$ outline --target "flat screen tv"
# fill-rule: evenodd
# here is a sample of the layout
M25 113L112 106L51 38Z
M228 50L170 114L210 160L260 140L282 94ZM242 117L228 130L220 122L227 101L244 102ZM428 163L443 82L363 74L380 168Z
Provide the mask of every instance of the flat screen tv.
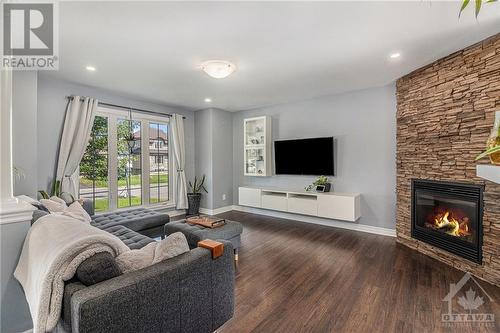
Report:
M283 140L274 142L275 161L275 173L278 175L282 174L291 175L325 175L334 176L334 137L323 137L321 138L312 138L292 140Z

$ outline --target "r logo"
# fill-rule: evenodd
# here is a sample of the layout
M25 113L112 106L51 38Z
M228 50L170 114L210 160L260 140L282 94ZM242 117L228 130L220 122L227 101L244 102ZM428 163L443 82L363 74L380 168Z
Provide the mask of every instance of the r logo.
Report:
M8 4L3 4L4 21L3 32L3 55L6 56L49 56L54 55L54 11L53 4L49 3L10 3Z

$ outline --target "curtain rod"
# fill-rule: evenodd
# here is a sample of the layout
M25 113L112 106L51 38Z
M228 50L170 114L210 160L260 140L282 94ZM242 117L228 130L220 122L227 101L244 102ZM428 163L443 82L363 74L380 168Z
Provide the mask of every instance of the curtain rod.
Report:
M130 107L114 104L98 101L98 105L106 106L111 107L118 108L135 111L143 113L154 114L163 116L172 117L172 114L164 113L148 110L141 109ZM75 96L66 96L65 98L69 100L70 99L74 97ZM82 98L81 96L81 100L84 100L83 96ZM185 115L184 117L183 115L183 119L186 119Z

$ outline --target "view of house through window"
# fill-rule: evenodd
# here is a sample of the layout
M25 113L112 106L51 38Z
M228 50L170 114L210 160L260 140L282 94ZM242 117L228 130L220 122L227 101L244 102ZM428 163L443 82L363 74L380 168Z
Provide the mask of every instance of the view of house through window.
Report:
M122 116L118 111L116 115L103 113L96 116L88 146L80 164L80 198L88 199L93 201L96 212L100 212L129 207L168 202L170 200L169 189L169 138L168 121L162 122L142 114L134 114L132 122L124 112ZM142 135L147 128L147 136ZM148 142L143 142L144 138Z
M166 124L154 123L149 123L149 148L150 164L149 168L150 178L150 203L163 202L168 201L169 198L168 187L168 130Z

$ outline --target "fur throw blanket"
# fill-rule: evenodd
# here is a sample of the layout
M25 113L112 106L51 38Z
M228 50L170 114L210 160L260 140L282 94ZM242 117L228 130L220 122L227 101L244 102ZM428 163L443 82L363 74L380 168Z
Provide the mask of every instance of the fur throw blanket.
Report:
M115 257L129 249L118 237L92 226L88 223L67 216L51 214L43 217L36 221L30 229L26 237L18 264L14 275L22 286L29 305L34 327L34 333L52 331L59 320L61 312L64 287L64 282L72 278L78 266L86 259L99 252L109 252Z

